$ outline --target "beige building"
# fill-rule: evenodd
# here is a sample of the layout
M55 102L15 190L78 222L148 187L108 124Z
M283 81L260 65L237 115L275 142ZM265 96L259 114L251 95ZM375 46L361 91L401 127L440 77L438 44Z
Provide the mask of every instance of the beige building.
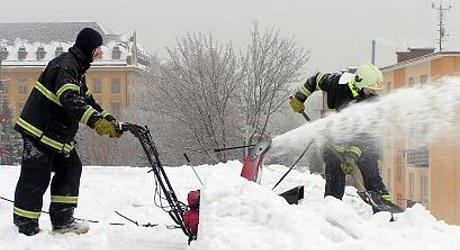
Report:
M391 190L397 204L405 206L412 201L422 203L436 218L444 220L448 223L460 225L460 125L432 140L430 146L417 146L418 134L424 131L413 131L407 139L385 141L382 153L382 175L387 185ZM434 53L434 49L409 49L409 51L397 53L398 60L397 64L382 68L387 91L416 84L429 84L441 76L460 74L460 52L440 52Z
M85 27L90 27L100 32L104 39L104 43L102 47L102 56L94 62L86 75L87 85L100 105L118 117L133 99L133 87L135 80L143 71L148 62L148 56L139 47L136 41L136 33L124 36L105 32L98 23L92 22L41 22L39 23L0 23L0 48L1 52L0 67L0 86L1 102L7 102L16 115L21 109L40 74L49 61L72 46L79 31Z

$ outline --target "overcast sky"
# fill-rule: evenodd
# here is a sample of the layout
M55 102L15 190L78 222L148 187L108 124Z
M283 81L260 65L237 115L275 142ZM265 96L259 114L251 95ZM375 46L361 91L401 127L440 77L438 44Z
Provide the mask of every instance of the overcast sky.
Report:
M395 62L395 52L404 50L408 47L437 47L439 12L432 8L431 3L439 8L440 0L268 0L129 0L125 1L111 0L76 0L72 1L42 0L0 0L0 22L51 21L97 21L104 27L118 33L130 33L136 29L139 43L151 54L164 55L164 47L175 44L175 38L181 37L188 32L210 32L221 42L232 41L237 47L247 43L249 39L249 31L256 20L263 29L274 27L279 28L282 34L288 37L295 37L299 45L311 50L311 59L307 66L309 71L323 70L336 71L349 66L355 66L371 60L371 48L372 40L376 40L376 64L380 67L391 65ZM460 50L460 0L444 0L443 5L445 9L451 4L453 8L445 13L445 26L448 36L444 44L444 50Z

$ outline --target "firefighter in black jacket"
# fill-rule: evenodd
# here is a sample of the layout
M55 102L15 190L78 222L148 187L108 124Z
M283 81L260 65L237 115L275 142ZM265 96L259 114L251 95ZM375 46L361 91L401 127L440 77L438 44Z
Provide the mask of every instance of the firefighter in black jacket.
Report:
M122 134L117 129L116 119L97 104L87 86L85 80L85 73L90 67L93 60L101 54L102 37L98 32L90 28L84 28L79 33L74 44L67 53L62 54L50 61L40 76L29 96L14 128L22 135L24 143L20 176L15 191L15 199L13 211L13 222L18 228L20 233L30 236L36 234L40 231L38 221L42 209L43 197L51 179L51 201L49 209L49 213L54 233L62 233L73 232L78 234L85 233L89 230L87 223L76 222L73 217L74 209L77 205L82 164L74 146L74 138L81 123L95 129L99 135L108 136L112 138L118 137ZM52 180L50 175L54 172Z
M377 145L370 134L366 131L361 131L356 137L349 141L344 143L336 142L326 142L329 144L323 148L323 159L325 163L325 173L326 179L325 196L331 195L341 200L344 194L345 182L345 175L350 173L358 166L362 174L365 187L367 191L373 191L378 193L383 201L391 202L391 198L379 174L378 163L379 154ZM290 99L290 104L295 112L304 112L305 108L304 102L314 91L319 90L326 92L327 96L327 104L329 108L338 111L344 108L353 101L362 101L376 96L375 90L380 90L380 85L383 79L381 71L372 64L364 64L359 67L354 74L346 73L342 74L336 73L318 73L308 79Z

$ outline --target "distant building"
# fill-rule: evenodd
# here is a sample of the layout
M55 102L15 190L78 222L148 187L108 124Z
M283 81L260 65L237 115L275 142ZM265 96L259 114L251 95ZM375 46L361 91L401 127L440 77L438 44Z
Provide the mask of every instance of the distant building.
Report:
M143 72L149 61L149 57L137 44L135 32L128 35L123 35L108 33L97 22L26 22L24 23L0 23L0 52L1 56L0 63L0 88L1 92L0 101L8 101L16 115L21 109L40 74L48 62L57 55L66 51L72 46L79 31L85 27L90 27L98 31L103 37L102 56L93 63L86 76L87 83L95 98L103 107L118 117L133 99L133 85L136 78Z
M419 146L423 143L417 143L419 139L423 137L423 129L413 129L408 140L393 140L384 142L382 154L382 174L394 197L395 202L403 206L417 202L423 204L434 216L447 222L447 223L460 225L460 176L460 126L448 132L449 137L441 136L432 141L430 145ZM387 92L400 88L428 84L443 76L460 74L460 52L434 52L433 48L412 49L406 52L397 52L398 60L396 64L381 69L383 74ZM397 135L398 131L394 130L392 136Z

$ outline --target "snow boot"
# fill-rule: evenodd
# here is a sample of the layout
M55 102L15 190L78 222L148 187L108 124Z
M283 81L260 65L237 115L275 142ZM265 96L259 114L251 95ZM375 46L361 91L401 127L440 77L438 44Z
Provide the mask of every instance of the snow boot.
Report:
M33 236L37 234L41 231L39 227L38 220L39 219L33 219L17 216L19 215L14 215L13 221L16 226L18 227L19 233L23 234L27 236Z
M77 222L74 218L70 222L64 225L53 225L53 228L52 233L55 234L59 234L74 233L78 235L87 233L89 230L89 224L85 221L81 222Z
M24 226L18 227L19 231L19 233L23 234L27 236L33 236L37 234L41 231L38 225L34 225L32 226Z

